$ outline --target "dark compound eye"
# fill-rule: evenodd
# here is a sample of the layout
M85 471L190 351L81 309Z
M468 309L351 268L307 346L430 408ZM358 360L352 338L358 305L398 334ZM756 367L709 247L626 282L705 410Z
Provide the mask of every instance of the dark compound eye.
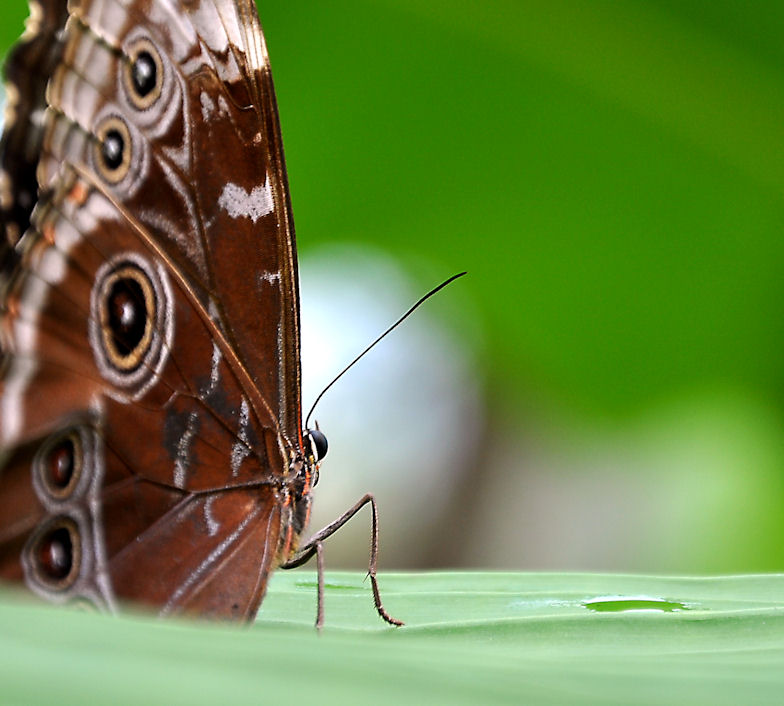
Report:
M318 430L307 430L306 435L310 442L311 453L317 462L322 460L326 456L328 449L328 443L324 434Z
M140 52L132 63L131 70L131 78L133 87L137 95L141 98L145 98L151 94L155 89L157 84L157 64L151 53L147 49Z

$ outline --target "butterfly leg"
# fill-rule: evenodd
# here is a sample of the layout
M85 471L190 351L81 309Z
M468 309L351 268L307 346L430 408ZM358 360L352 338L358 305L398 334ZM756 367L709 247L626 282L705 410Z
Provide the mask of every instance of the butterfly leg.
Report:
M323 544L319 541L315 546L316 550L317 568L317 608L316 629L320 631L323 626L324 618L324 596L325 590L324 569Z
M379 616L389 624L397 626L403 625L403 622L389 615L384 608L381 599L376 576L376 570L378 550L378 512L375 499L372 494L366 494L354 505L334 521L316 533L284 564L279 568L290 569L303 565L315 555L317 556L318 586L317 628L323 621L323 598L324 588L322 546L323 541L332 535L344 525L366 505L371 504L371 541L368 571L374 598L374 603Z

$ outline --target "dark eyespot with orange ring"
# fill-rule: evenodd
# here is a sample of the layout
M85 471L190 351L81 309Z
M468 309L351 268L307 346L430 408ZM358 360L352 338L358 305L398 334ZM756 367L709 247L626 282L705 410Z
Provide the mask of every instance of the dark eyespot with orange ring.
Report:
M62 500L69 497L78 483L81 476L83 465L83 454L82 443L78 433L72 431L49 442L42 450L36 461L36 470L41 484L48 495L57 500Z
M149 39L139 39L130 46L123 76L125 88L130 100L137 109L144 110L150 107L157 101L161 94L163 85L163 66L160 54L154 44Z
M96 139L94 157L98 171L103 178L111 184L117 184L127 175L131 162L132 143L129 131L124 121L117 117L109 117L101 122L96 129Z
M77 525L69 517L61 517L56 519L45 528L36 539L31 548L31 558L36 577L43 585L55 590L64 590L72 586L78 576L81 559L81 545Z
M98 302L101 334L101 338L106 355L112 366L122 372L131 372L139 368L150 349L153 338L157 304L153 286L145 272L133 263L127 263L112 271L101 284Z

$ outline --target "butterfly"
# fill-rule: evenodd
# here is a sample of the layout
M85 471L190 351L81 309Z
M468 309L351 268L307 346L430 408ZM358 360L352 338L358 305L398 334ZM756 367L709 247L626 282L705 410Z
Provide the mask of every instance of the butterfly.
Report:
M323 541L366 504L372 508L370 578L377 612L387 623L401 624L383 609L376 580L377 508L370 494L302 545L326 439L319 430L302 430L297 254L278 114L266 47L255 5L247 0L33 0L26 33L9 58L5 133L0 144L0 305L0 580L19 581L54 603L79 601L113 612L128 602L145 604L161 615L187 614L248 621L256 615L273 569L297 567L315 556L319 567L317 625L323 623Z

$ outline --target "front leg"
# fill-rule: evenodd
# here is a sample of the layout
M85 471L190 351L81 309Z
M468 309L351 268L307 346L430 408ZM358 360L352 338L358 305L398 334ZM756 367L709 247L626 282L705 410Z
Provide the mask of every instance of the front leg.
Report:
M334 521L313 535L286 563L281 565L281 569L291 569L301 566L316 555L317 561L318 586L317 591L317 611L316 628L320 629L323 625L324 611L324 590L323 541L335 533L366 505L371 504L371 541L368 574L370 578L376 610L381 618L391 625L400 626L404 623L389 615L384 608L380 596L376 574L376 569L378 549L378 512L374 495L367 493L358 502Z

